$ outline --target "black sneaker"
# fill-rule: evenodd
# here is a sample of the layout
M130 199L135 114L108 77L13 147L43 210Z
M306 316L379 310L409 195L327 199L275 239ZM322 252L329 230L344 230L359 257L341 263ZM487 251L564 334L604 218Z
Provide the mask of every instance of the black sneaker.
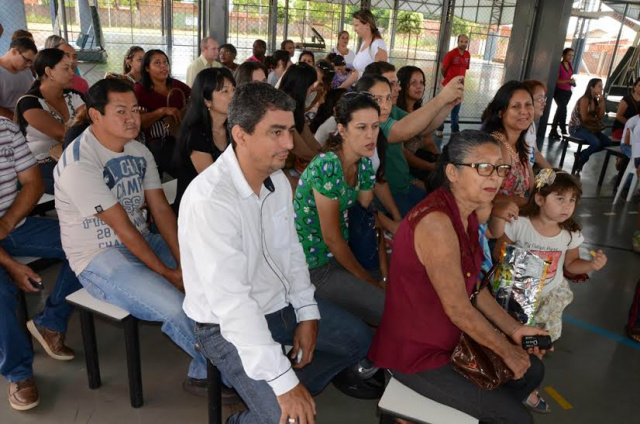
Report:
M378 370L373 377L364 380L353 366L344 370L334 377L333 383L336 388L347 395L359 399L364 399L368 400L381 398L384 392L385 386L384 370Z

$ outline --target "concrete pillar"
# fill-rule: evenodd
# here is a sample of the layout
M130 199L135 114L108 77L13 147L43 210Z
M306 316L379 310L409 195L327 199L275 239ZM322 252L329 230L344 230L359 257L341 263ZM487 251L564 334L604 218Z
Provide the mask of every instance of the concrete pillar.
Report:
M538 136L544 135L552 102L552 98L558 73L558 69L572 7L572 0L519 0L516 4L516 8L514 16L513 28L505 61L505 81L511 80L536 79L547 83L549 97L544 114L541 118L538 127Z
M224 44L227 42L229 30L229 2L226 0L208 0L209 11L208 16L209 16L207 29L205 31L208 35L216 40L220 44Z

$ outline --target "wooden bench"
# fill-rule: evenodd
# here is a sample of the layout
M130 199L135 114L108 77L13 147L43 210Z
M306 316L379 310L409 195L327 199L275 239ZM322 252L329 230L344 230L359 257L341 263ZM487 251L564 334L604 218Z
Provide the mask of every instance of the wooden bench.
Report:
M583 145L589 145L586 141L580 138L567 135L563 135L562 140L562 152L560 161L559 166L562 170L569 142L575 143L578 145L576 154L577 152L578 156L581 152ZM578 164L575 160L570 174L576 174Z
M626 155L622 151L620 145L616 146L605 147L606 154L601 171L598 181L598 186L602 186L608 166L610 158L612 155L623 159L627 159ZM626 162L625 165L619 173L616 179L615 187L617 188L624 173L624 169L626 166Z
M405 386L395 379L391 378L378 405L381 415L380 424L394 424L396 418L405 419L417 424L477 424L478 420L462 412L425 397Z

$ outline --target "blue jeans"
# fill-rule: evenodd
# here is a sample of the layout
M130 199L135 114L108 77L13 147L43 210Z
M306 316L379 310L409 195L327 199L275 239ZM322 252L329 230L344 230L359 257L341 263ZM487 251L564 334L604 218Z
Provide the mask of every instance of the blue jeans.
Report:
M192 358L188 374L191 378L206 379L206 362L203 356L195 349L194 324L186 315L182 308L184 295L167 280L150 269L123 245L106 249L98 254L80 274L78 279L92 296L118 306L140 320L162 322L162 331L167 335ZM159 234L150 234L144 237L154 252L169 268L176 268L176 263L168 246Z
M397 192L399 191L392 192L392 195L400 212L403 217L407 215L411 210L415 206L426 197L427 194L425 190L413 184L409 184L409 190L405 193Z
M601 151L612 144L610 138L601 132L595 134L587 130L586 128L580 126L574 129L570 128L570 135L584 140L589 144L588 148L581 151L580 158L580 163L582 167L588 160L591 155L600 151Z
M66 333L67 323L72 308L65 300L66 296L82 288L70 268L61 245L58 220L36 217L28 217L22 225L14 230L0 242L0 247L12 256L32 256L62 260L63 264L55 284L46 302L44 310L34 318L35 323L51 330ZM5 269L0 267L0 373L11 382L19 381L32 375L33 352L27 338L16 316L18 287L14 285Z
M336 374L365 357L372 340L372 332L364 323L340 308L316 296L321 316L318 326L317 343L312 363L300 370L295 370L300 382L314 395L320 393ZM229 418L228 424L276 424L280 422L281 410L272 389L265 380L254 380L247 376L235 346L222 337L219 325L205 324L197 324L195 334L203 352L220 371L224 380L229 382L237 391L250 409ZM297 323L293 308L289 306L281 310L265 316L273 338L278 343L285 345L292 345Z
M459 132L459 114L461 107L461 103L452 108L450 116L451 116L451 129L452 133ZM443 131L444 129L444 122L438 129L439 131Z

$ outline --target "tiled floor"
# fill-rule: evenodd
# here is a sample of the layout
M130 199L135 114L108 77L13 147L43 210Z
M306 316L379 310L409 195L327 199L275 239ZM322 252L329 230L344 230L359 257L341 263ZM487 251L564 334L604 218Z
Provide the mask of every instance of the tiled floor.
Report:
M563 336L556 346L556 352L545 359L546 375L542 389L553 411L550 415L535 417L538 424L594 424L599 423L640 424L640 344L635 344L625 339L623 328L635 283L640 277L640 256L631 252L631 236L638 223L638 202L612 204L613 160L603 187L599 190L595 187L604 154L599 153L585 167L582 178L585 194L576 216L583 225L587 248L604 248L609 257L609 264L588 283L573 286L575 300L566 310ZM103 386L97 390L88 389L78 315L71 316L68 334L69 345L76 349L77 359L67 363L51 360L37 345L34 367L41 395L41 405L34 410L22 413L11 410L4 399L0 399L0 423L12 424L27 423L57 424L81 423L100 424L156 423L160 424L206 423L206 399L191 397L181 390L189 359L161 333L158 325L143 324L140 329L145 405L139 409L129 407L123 333L120 327L99 319L96 322ZM330 386L316 400L318 407L318 424L368 424L377 422L375 401L362 401L349 398ZM542 151L553 164L559 160L558 142L550 146L545 145ZM552 387L566 402L565 409L544 390ZM37 296L29 295L30 310L37 310L41 301ZM51 281L57 271L57 266L43 272L46 281ZM570 169L574 155L568 153L564 169ZM0 392L6 392L7 383L0 379Z

